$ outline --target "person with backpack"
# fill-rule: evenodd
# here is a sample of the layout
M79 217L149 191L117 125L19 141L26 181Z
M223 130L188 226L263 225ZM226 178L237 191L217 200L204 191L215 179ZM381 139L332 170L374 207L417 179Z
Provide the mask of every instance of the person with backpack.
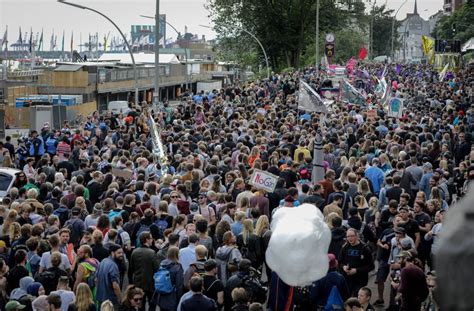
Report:
M75 276L75 281L73 286L73 290L76 290L80 283L86 283L92 292L95 299L96 293L96 286L95 281L96 275L99 265L99 261L92 257L92 248L88 245L82 245L77 252L77 259L76 263L77 269Z
M189 282L193 275L198 274L202 277L203 277L205 273L204 264L205 263L207 258L208 252L205 246L201 245L197 245L195 248L196 261L190 264L187 270L185 270L184 279L184 287L189 290Z
M153 210L149 208L144 211L144 217L140 220L139 225L136 226L132 235L132 241L134 242L134 246L136 247L140 247L140 237L141 233L146 232L150 232L152 235L153 239L157 240L161 237L161 233L159 228L154 222L154 212Z
M161 262L159 271L155 273L154 277L155 283L155 294L156 304L160 307L160 311L172 311L176 310L180 299L183 293L184 280L183 275L184 274L183 269L179 261L179 249L173 246L168 249L167 258Z
M150 276L159 270L159 261L156 252L151 248L153 244L153 238L150 232L141 232L140 238L141 246L135 249L131 254L129 266L129 272L131 283L144 290L144 299L148 300L150 310L155 310L156 306L152 298L155 292L153 280Z
M61 262L62 254L57 251L51 253L51 267L42 272L37 276L35 280L43 285L44 289L45 289L45 293L49 295L52 291L56 290L58 283L59 279L62 277L68 278L68 273L64 270L60 268Z
M219 247L216 251L216 260L218 264L218 270L219 278L225 286L228 279L233 273L237 271L237 267L238 263L242 260L242 256L240 252L236 246L236 240L235 235L230 231L226 231L223 236L223 245Z
M257 269L259 268L258 257L257 259L258 247L258 242L257 244L258 236L254 232L254 224L252 219L245 219L243 222L243 227L242 232L238 235L236 240L238 248L243 258L249 259L252 263L252 266Z
M84 232L86 228L84 222L80 217L81 209L76 207L74 207L71 211L71 218L64 223L64 227L70 230L70 238L69 242L76 248L79 247L80 241Z

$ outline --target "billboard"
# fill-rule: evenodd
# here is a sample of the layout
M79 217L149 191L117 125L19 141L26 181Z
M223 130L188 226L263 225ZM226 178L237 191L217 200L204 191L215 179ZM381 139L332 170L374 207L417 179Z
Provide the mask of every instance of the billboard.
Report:
M153 24L143 25L131 25L131 37L132 47L140 49L146 46L154 46L155 42L155 27L154 22ZM160 39L166 38L166 14L160 14Z

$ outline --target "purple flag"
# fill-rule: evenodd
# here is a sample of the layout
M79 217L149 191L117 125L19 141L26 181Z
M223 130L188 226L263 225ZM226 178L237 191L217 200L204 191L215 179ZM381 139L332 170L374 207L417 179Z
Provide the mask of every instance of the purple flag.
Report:
M397 63L396 70L397 75L399 75L401 71L401 66L402 65L398 64Z

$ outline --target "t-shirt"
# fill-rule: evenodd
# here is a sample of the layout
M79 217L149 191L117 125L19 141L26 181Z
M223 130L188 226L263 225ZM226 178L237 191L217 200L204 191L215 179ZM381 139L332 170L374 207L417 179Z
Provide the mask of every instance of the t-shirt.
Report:
M101 303L106 300L110 299L114 305L120 304L117 298L113 289L113 282L119 284L120 279L120 275L118 265L109 257L103 260L100 264L96 274L97 280L97 287L96 299Z
M40 267L47 269L51 267L52 267L51 260L51 252L46 252L42 254L42 255L40 263ZM65 271L66 271L71 268L71 265L68 258L65 254L61 253L61 262L59 266L59 268Z
M415 239L415 234L419 232L420 232L420 230L417 221L413 220L414 219L409 219L403 226L406 232L407 236L411 237L414 241Z
M56 291L52 291L51 294L56 294L60 296L61 300L61 311L67 311L70 304L75 301L75 295L72 291L66 290L58 290Z
M203 289L203 294L217 302L217 296L219 292L223 292L224 291L224 287L222 282L214 276L204 275L203 280L204 286L203 284L204 291Z

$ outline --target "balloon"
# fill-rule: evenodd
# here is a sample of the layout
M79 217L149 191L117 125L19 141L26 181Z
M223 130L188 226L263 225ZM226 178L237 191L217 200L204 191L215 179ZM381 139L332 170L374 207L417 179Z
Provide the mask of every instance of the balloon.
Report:
M294 208L288 208L284 207L279 209L274 213L271 226L272 232L271 238L266 253L267 262L270 268L277 273L286 284L293 286L307 286L318 280L326 275L328 270L328 250L331 240L331 233L326 223L320 210L315 206L311 204L304 204Z

